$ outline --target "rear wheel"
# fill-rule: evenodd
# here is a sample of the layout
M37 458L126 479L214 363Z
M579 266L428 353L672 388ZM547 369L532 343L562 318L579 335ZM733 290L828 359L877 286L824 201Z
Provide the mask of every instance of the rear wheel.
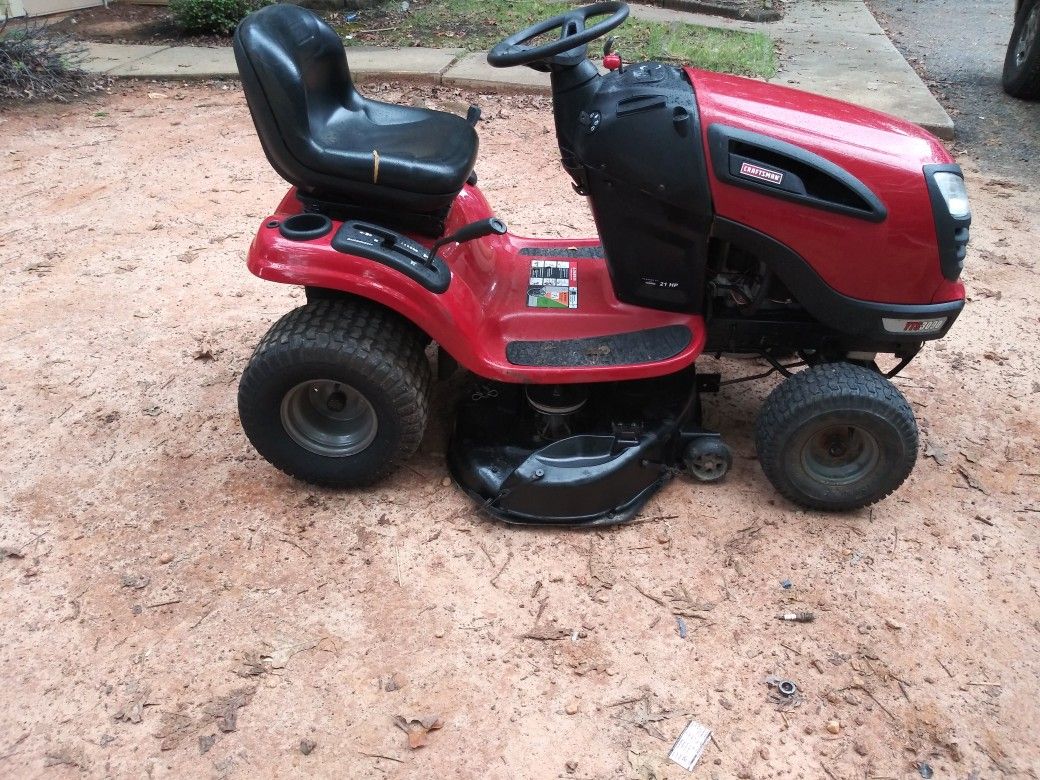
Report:
M875 371L848 363L834 363L811 367L786 380L771 393L760 412L756 432L756 447L763 470L776 489L788 499L806 508L835 511L850 510L873 504L893 492L909 476L917 457L918 433L912 408L894 385Z
M1040 98L1040 0L1025 0L1017 16L1006 56L1003 73L1003 85L1006 92L1015 97L1027 99Z
M368 485L389 473L418 448L426 424L431 370L415 328L391 312L368 302L353 300L318 300L292 311L279 320L262 339L244 372L239 387L239 413L246 434L261 455L279 469L306 482L331 487L351 487Z

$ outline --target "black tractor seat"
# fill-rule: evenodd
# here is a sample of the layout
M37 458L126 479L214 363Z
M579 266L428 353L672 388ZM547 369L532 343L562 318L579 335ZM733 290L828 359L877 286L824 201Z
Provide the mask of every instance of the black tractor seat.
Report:
M447 210L472 171L478 148L477 133L465 119L450 113L384 103L362 97L353 86L342 41L331 28L311 12L295 5L267 5L244 19L234 34L234 50L246 97L263 149L275 170L303 194L323 202L354 204L366 208L432 212Z

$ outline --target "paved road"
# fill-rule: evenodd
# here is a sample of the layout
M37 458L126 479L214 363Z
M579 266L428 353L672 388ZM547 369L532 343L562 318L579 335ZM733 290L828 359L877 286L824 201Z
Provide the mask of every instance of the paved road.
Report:
M1012 25L1013 0L959 0L956 4L939 0L868 0L868 4L896 46L926 80L957 124L957 147L966 149L978 162L984 174L1017 178L1031 185L1040 186L1040 102L1023 102L1008 97L1001 90L1000 82L1004 56Z

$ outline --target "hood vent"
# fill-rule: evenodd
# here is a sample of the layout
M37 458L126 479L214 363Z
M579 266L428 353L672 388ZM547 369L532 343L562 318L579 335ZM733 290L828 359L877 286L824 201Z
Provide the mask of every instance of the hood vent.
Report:
M880 200L869 188L843 168L805 149L765 136L721 125L712 125L709 130L709 145L715 176L721 181L782 199L794 201L812 207L840 213L874 222L882 222L888 214Z

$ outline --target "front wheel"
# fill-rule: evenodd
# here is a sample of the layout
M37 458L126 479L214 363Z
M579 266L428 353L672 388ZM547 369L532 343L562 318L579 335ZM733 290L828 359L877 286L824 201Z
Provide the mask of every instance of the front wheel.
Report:
M756 426L756 447L763 471L779 492L794 503L812 509L835 511L853 510L876 503L897 489L908 477L917 459L918 431L914 415L906 399L892 383L874 371L847 362L818 365L798 373L775 388L762 407Z
M254 447L270 463L290 475L313 484L330 487L356 487L368 485L386 475L418 449L426 424L431 370L416 330L396 315L367 301L317 300L287 314L272 327L256 349L242 376L239 388L239 411L243 428Z
M1003 73L1003 87L1008 94L1018 98L1031 99L1040 98L1040 0L1025 0L1017 16L1006 56Z

